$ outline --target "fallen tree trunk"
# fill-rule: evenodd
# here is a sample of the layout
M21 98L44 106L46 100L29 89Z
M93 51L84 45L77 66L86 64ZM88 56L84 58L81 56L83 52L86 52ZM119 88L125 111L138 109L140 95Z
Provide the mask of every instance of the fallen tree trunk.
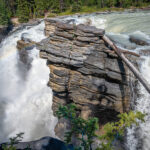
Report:
M129 54L137 57L140 57L140 55L134 52L133 52L126 50L118 48L119 51L125 54ZM114 53L114 51L107 49L109 50L104 50L107 51L109 53Z
M150 93L150 86L146 80L143 76L134 66L125 56L116 46L108 37L104 35L103 38L103 39L106 43L110 45L110 46L116 53L125 63L133 73L139 80L148 92Z
M137 57L140 57L140 55L134 52L125 50L118 48L118 50L125 54L128 54L133 55Z

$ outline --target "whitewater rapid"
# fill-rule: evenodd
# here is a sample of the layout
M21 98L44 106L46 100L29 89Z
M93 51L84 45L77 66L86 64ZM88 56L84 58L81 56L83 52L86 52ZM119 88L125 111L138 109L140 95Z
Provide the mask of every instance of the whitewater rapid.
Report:
M69 17L65 19L73 19L76 24L84 23L91 22L91 25L95 26L99 28L105 29L107 35L116 43L118 47L129 50L134 51L138 53L142 53L143 49L150 53L150 45L148 46L144 46L136 45L135 43L131 43L129 39L130 36L133 35L143 40L143 39L150 43L150 11L137 11L135 12L120 12L108 13L92 14L83 16L79 16ZM139 97L134 101L134 98L132 101L133 107L135 111L140 111L147 114L145 118L145 123L140 124L139 128L133 127L128 129L126 138L127 142L125 144L127 150L150 150L150 96L143 86L139 83L138 88L139 94L138 92ZM139 69L149 84L150 84L150 55L146 55L141 56L141 60L139 63Z
M32 27L27 27L22 30L17 31L12 34L5 39L3 41L0 45L0 142L6 141L10 138L23 131L24 135L23 141L35 140L44 136L50 136L55 137L54 128L56 124L57 120L53 115L53 112L51 108L52 104L52 90L47 85L49 78L49 74L50 72L48 67L46 64L46 60L39 58L39 51L35 48L29 51L31 60L32 60L30 69L26 69L26 66L20 61L17 48L16 49L17 41L21 39L22 34L26 34L28 38L34 41L38 42L45 38L44 31L45 24L42 21L40 24ZM24 78L24 74L27 76Z

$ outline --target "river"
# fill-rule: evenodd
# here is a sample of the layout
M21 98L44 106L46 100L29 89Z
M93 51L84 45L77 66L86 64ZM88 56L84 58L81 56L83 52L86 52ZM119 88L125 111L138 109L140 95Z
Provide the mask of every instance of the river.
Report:
M38 25L31 27L27 27L22 30L19 30L15 32L2 41L0 45L0 106L0 142L6 141L10 138L21 132L25 133L24 134L23 139L24 141L35 140L44 136L55 136L54 129L57 119L53 116L53 112L51 108L52 104L52 93L51 89L47 85L49 79L49 75L50 71L46 64L46 60L39 58L39 51L34 47L30 52L30 57L32 61L30 69L26 69L26 65L25 65L20 61L17 48L16 47L18 39L19 41L24 33L27 35L29 39L33 40L38 42L45 38L44 31L45 24L43 22ZM24 79L24 73L26 77Z

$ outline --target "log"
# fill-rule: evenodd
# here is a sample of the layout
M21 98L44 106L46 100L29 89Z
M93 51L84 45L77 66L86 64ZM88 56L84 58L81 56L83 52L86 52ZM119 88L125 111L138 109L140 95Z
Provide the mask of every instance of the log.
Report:
M125 53L123 54L128 54L138 57L140 57L140 55L134 52L133 52L126 50L118 48L120 52ZM109 53L114 53L114 51L107 49L109 50L104 50Z
M128 67L133 73L135 76L141 83L150 94L150 86L148 82L143 76L134 66L125 56L124 53L122 53L112 41L105 35L102 37L105 42L110 45L110 46L115 52L125 63Z
M118 50L125 54L128 54L136 56L136 57L140 57L140 55L134 52L122 49L118 48Z

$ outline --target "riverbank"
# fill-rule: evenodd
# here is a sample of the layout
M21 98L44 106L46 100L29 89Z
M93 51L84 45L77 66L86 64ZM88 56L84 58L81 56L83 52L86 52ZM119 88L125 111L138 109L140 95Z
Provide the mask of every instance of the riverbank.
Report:
M67 11L56 14L52 13L48 13L50 14L46 17L51 17L62 16L77 15L75 14L80 15L81 15L93 13L101 13L105 12L103 13L110 12L120 12L129 11L133 11L142 10L140 11L147 10L145 11L150 10L150 5L148 6L142 7L138 7L122 8L113 7L111 8L98 8L95 6L91 7L83 6L80 11L76 12L72 12L71 9L67 10Z
M65 11L66 12L56 13L46 12L45 15L40 18L34 18L29 20L28 23L32 22L39 19L48 18L52 18L65 16L80 15L84 15L94 13L103 13L118 12L122 12L127 11L131 12L138 11L142 11L146 10L144 11L150 10L150 3L147 7L147 4L146 6L138 7L122 8L113 7L111 8L97 8L97 6L91 6L93 7L86 6L82 6L81 10L76 12L72 12L71 8ZM13 17L15 18L11 18L11 21L14 26L18 26L23 23L19 23L19 21L17 17Z

